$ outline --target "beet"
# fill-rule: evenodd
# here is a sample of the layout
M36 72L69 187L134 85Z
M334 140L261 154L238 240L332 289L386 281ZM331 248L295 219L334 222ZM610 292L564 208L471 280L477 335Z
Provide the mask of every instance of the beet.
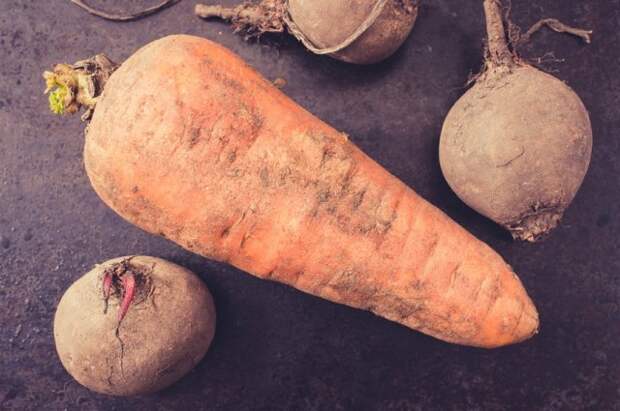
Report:
M237 31L242 31L251 35L259 35L265 32L282 32L287 30L298 39L311 51L317 54L325 54L342 61L359 64L369 64L381 61L393 54L402 44L411 32L418 14L418 3L412 0L263 0L259 4L245 3L234 8L227 8L220 6L196 5L196 14L204 18L216 17L231 21Z
M498 0L485 0L484 4L488 35L488 50L485 67L472 88L456 102L445 120L440 140L439 153L441 168L448 183L455 193L472 208L508 229L514 238L533 242L543 237L559 224L564 212L575 196L587 172L592 152L592 131L588 113L581 100L574 91L560 80L533 67L520 58L508 45Z
M152 393L173 384L193 368L203 357L209 348L215 332L216 313L211 294L196 275L184 268L162 259L144 256L134 256L113 259L98 265L71 285L62 298L57 308L54 321L54 336L57 352L64 367L79 383L96 392L122 396Z

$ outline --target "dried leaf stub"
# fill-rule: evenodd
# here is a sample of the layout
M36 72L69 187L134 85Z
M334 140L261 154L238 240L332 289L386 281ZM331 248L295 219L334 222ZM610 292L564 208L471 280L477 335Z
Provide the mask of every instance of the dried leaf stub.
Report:
M200 17L205 19L216 18L231 22L234 28L235 32L243 31L248 37L258 37L266 32L279 33L284 32L286 28L284 20L284 16L286 13L286 3L282 0L264 0L259 3L245 3L233 8L224 7L219 5L211 5L197 4L195 7L195 14Z
M45 93L49 95L50 110L56 114L73 114L85 107L85 114L81 117L83 121L89 120L96 104L97 98L102 92L107 81L111 75L119 66L102 53L91 58L79 61L74 64L57 64L52 71L45 71L43 75L46 85Z

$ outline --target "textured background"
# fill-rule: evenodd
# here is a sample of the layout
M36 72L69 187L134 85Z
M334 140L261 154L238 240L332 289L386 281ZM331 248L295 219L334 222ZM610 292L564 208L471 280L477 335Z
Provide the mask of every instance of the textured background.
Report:
M561 228L543 244L531 245L513 243L505 233L467 208L449 190L438 168L437 148L442 119L463 90L468 75L480 68L483 28L481 1L427 0L412 36L392 59L374 67L356 67L307 53L297 42L284 36L265 37L260 44L247 44L224 24L203 22L192 15L194 1L187 0L144 20L125 24L107 22L87 14L66 0L34 1L1 0L0 17L0 409L193 409L334 410L393 409L397 410L620 409L620 229L619 210L620 48L620 0L513 0L514 21L525 28L540 18L553 16L597 31L590 47L573 38L543 31L521 53L533 59L552 51L562 62L545 65L578 92L591 112L595 138L592 167ZM261 281L228 266L203 259L129 225L104 206L89 186L82 164L83 127L78 118L55 118L48 111L40 72L57 62L70 62L104 51L120 62L147 42L171 33L191 33L219 41L242 56L268 78L286 78L285 93L328 123L348 133L353 141L385 167L499 251L516 268L537 305L543 322L540 334L524 344L491 351L449 345L366 313L323 301L278 284ZM51 329L54 310L64 290L94 263L125 254L148 254L169 259L195 270L213 291L218 311L218 328L211 351L197 368L173 387L150 397L118 399L91 393L70 378L56 357ZM90 4L114 10L138 9L157 1L90 0Z

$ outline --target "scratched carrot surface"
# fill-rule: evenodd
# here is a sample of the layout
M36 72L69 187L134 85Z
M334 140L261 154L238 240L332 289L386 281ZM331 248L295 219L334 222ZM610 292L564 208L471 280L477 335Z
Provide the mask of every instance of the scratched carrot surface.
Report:
M229 50L202 38L180 35L163 38L140 49L111 75L98 101L85 139L85 166L93 186L104 202L126 219L149 232L169 238L184 247L209 258L229 263L261 278L283 282L301 290L332 301L360 308L449 342L484 347L495 347L525 340L538 330L538 314L519 279L497 253L482 243L359 150L345 135L324 123L294 103Z

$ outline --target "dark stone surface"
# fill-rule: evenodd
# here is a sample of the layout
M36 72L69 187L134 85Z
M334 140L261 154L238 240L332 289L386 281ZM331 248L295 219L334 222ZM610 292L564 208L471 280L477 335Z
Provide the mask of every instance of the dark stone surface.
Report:
M553 16L597 31L593 45L587 46L572 38L544 31L522 53L532 59L551 51L566 62L546 65L580 94L592 115L595 143L591 170L563 224L548 241L537 245L515 244L500 229L471 211L450 192L441 175L437 159L438 136L445 113L462 92L467 76L480 68L483 30L481 1L427 0L412 36L391 60L373 67L356 67L306 53L298 43L282 35L265 38L262 44L247 44L224 24L203 22L192 16L193 1L185 1L150 18L127 24L110 23L89 15L64 0L38 1L3 0L0 11L0 366L0 409L39 409L100 410L123 409L335 410L392 409L397 410L620 409L620 219L620 139L620 48L620 0L567 1L563 0L513 1L514 19L525 28L541 17ZM286 78L285 93L321 118L346 133L371 156L496 249L515 267L541 312L541 334L523 344L491 351L449 345L369 314L326 302L279 284L261 281L230 267L204 259L127 224L102 204L90 187L82 165L83 126L77 118L55 118L48 111L40 72L57 62L70 62L103 51L121 61L145 43L170 33L191 33L214 39L233 49L268 78ZM197 368L173 387L150 397L120 399L93 394L71 379L56 357L52 334L53 311L64 290L94 263L125 254L148 254L169 259L196 271L212 290L218 309L218 328L212 349ZM90 0L92 5L137 9L156 0L134 2Z

